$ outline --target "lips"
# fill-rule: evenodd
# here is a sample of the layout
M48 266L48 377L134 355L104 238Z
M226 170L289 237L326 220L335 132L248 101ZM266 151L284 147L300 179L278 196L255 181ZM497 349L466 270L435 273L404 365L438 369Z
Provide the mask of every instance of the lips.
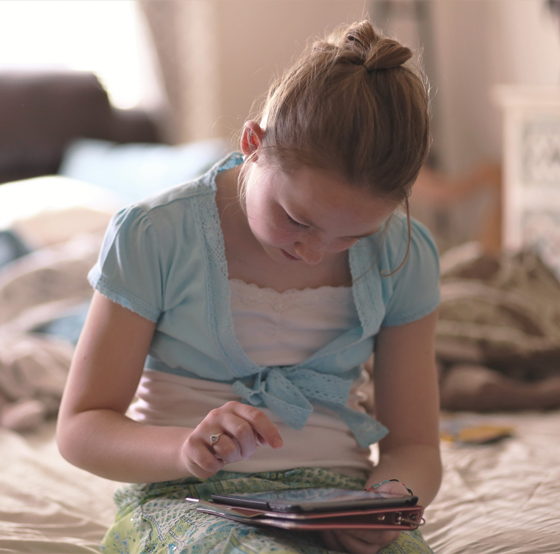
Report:
M293 256L285 251L286 250L281 249L282 254L288 259L294 261L301 261L301 258L298 258Z

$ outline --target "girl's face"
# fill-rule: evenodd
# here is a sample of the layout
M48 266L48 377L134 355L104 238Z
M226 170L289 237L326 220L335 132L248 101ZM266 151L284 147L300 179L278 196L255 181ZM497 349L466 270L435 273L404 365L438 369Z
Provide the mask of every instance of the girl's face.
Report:
M290 174L265 165L261 162L251 166L246 177L246 211L250 230L265 251L273 260L284 263L317 265L331 257L348 249L361 238L376 233L396 208L399 203L374 196L369 192L350 185L327 173L306 166Z

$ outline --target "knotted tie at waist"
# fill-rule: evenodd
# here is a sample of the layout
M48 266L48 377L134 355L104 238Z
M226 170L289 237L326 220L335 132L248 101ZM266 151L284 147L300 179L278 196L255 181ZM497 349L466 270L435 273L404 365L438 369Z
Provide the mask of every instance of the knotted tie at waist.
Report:
M303 428L313 410L310 400L327 408L338 414L354 435L361 447L366 447L381 440L389 431L372 417L365 413L350 409L346 405L353 379L345 379L334 375L321 373L308 369L288 369L272 367L255 374L252 389L240 381L234 382L232 390L250 404L259 407L266 407L276 414L291 428L298 430Z

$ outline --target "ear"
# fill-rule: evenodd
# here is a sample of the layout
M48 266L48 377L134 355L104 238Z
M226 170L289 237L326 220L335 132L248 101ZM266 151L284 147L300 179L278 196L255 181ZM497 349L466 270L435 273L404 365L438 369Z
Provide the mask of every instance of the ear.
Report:
M248 156L253 155L253 160L257 159L255 154L261 146L264 135L264 131L257 122L251 120L246 122L244 125L241 141L241 149L244 156Z

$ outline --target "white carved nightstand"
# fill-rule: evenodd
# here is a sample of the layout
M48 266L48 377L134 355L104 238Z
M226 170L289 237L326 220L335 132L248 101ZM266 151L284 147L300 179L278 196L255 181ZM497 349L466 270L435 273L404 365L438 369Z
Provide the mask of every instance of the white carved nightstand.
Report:
M536 251L560 278L560 87L534 87L501 85L493 89L492 93L495 101L503 108L504 118L503 181L503 244L506 249L516 250L528 247Z

